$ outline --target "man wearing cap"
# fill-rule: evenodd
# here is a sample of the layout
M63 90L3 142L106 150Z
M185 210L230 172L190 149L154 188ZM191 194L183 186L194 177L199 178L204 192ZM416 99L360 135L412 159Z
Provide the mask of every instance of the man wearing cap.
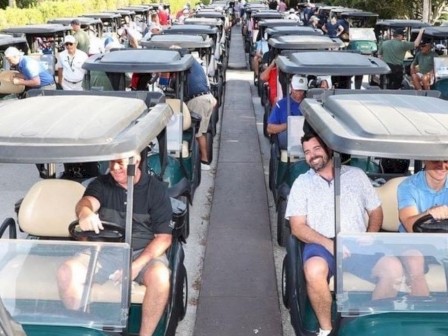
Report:
M406 52L418 47L421 41L424 32L424 28L421 28L414 42L403 41L404 35L404 29L396 29L394 30L392 39L384 41L380 46L378 52L379 57L383 59L389 66L391 70L390 74L386 75L387 81L387 89L401 89L403 78L403 64Z
M416 55L411 65L410 73L411 73L413 85L414 85L415 89L420 90L422 89L429 90L434 81L434 58L437 54L431 49L431 43L423 40L420 44L420 51Z
M24 56L23 53L14 47L8 47L5 51L4 55L9 64L14 67L21 74L15 74L11 80L14 85L24 85L28 89L34 88L51 89L56 89L53 76L47 71L39 61L28 56Z
M81 50L87 54L89 53L90 45L90 40L88 35L81 27L81 25L79 19L75 19L71 21L71 26L74 33L73 34L77 42L77 47L80 51Z
M82 66L88 56L84 51L77 49L77 42L74 36L70 35L67 35L64 40L65 50L58 54L58 83L64 90L83 91L82 84L85 72Z
M308 89L307 78L299 75L293 75L291 82L291 88L290 97L283 98L276 103L268 119L267 132L271 135L277 134L280 148L284 150L287 146L287 138L286 134L288 111L288 99L289 101L289 115L298 116L302 115L300 108L300 104L303 100Z

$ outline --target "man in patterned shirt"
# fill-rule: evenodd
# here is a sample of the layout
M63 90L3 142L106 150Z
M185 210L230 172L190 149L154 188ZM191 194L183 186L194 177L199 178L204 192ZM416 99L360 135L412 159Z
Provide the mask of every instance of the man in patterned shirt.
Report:
M317 317L320 327L319 336L326 336L332 333L331 314L332 298L328 282L335 272L334 245L335 230L334 225L334 170L331 151L316 134L307 133L301 139L306 161L311 168L308 172L299 176L295 181L291 190L286 211L286 218L290 220L292 234L304 243L303 256L304 273L306 281L308 297ZM342 166L340 183L341 187L340 207L341 232L377 232L381 227L383 214L380 201L366 174L359 168L346 166ZM377 284L372 294L372 299L389 298L397 295L396 284L402 280L403 274L402 266L398 258L374 255L370 260L366 260L366 256L351 255L349 250L344 246L344 258L349 265L350 272ZM364 219L368 214L368 224Z

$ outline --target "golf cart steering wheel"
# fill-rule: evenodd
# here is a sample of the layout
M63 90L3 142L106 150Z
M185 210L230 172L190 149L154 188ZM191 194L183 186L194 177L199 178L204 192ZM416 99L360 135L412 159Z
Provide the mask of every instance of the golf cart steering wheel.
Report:
M84 231L80 228L79 224L79 220L75 220L70 224L68 229L71 237L76 240L85 241L85 240L90 241L116 242L123 242L125 235L125 228L115 223L101 220L104 229L99 232L98 234L93 231Z
M427 214L416 221L413 226L413 230L414 232L423 233L448 233L448 219L439 220L435 220L430 214Z

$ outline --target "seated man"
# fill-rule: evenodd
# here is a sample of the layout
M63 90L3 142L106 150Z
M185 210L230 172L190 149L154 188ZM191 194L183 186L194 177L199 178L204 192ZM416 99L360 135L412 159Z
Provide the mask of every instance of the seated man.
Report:
M399 217L401 224L399 228L399 232L413 232L413 226L416 221L424 216L429 214L436 220L448 219L448 200L447 161L425 161L425 169L407 178L398 186L398 199ZM411 290L411 295L416 296L429 296L429 290L424 276L425 270L424 258L419 250L409 250L405 252L409 257L403 259L403 263L408 276L408 280Z
M265 37L261 39L256 42L256 48L255 53L252 60L252 70L253 70L255 74L255 78L259 77L258 76L259 69L259 65L263 57L263 55L269 51L268 44L267 40L265 39L266 35Z
M302 256L308 297L316 315L320 326L319 336L326 336L332 333L331 313L332 299L328 281L334 274L336 268L334 254L335 221L334 214L334 170L331 151L315 133L307 133L301 139L306 161L311 169L306 173L301 175L295 180L290 193L285 216L290 222L292 234L305 243ZM382 226L383 214L379 198L365 173L359 168L342 165L340 185L341 189L340 208L341 232L378 232ZM353 265L353 273L377 284L371 296L373 300L378 299L395 297L397 293L396 285L401 282L403 273L400 261L394 257L377 255L366 264L364 257L360 262L358 255L350 255L350 251L344 248L344 258ZM368 224L364 221L368 214Z
M170 271L165 253L172 243L172 229L170 225L172 214L171 202L167 192L167 187L156 178L142 172L138 166L140 162L140 157L136 158L132 247L133 249L132 280L147 287L143 300L142 315L140 335L152 335L164 311L169 298L170 282ZM81 230L98 232L104 228L100 220L110 221L125 226L128 160L124 159L112 160L109 165L109 174L100 176L89 184L83 196L75 208ZM64 304L67 309L79 310L87 269L87 263L81 254L64 262L59 268L57 277L60 295ZM115 281L120 281L120 260L99 260L101 267L98 277L103 277L104 282L111 278Z
M272 110L267 123L267 132L272 135L277 134L279 145L281 149L286 149L287 145L287 136L286 131L287 127L288 107L288 98L286 97L278 101ZM293 75L291 82L291 88L289 102L290 100L290 115L297 116L302 115L300 108L300 104L304 98L308 89L307 78L299 75Z
M416 55L411 65L410 74L411 72L412 80L413 84L416 90L430 90L430 86L434 83L434 59L437 55L431 48L431 42L422 41L420 44L420 51Z

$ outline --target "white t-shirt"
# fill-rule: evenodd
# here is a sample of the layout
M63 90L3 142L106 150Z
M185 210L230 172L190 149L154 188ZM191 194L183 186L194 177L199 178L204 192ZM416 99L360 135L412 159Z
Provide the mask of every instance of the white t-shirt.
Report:
M335 237L334 212L334 180L329 182L324 179L313 170L311 169L307 172L299 176L294 182L289 196L285 217L288 219L292 216L306 216L306 221L308 226L326 237L331 238ZM382 204L381 203L376 192L366 174L359 168L347 166L342 166L341 171L341 191L340 202L341 232L365 232L367 227L366 218L367 211L372 211Z

